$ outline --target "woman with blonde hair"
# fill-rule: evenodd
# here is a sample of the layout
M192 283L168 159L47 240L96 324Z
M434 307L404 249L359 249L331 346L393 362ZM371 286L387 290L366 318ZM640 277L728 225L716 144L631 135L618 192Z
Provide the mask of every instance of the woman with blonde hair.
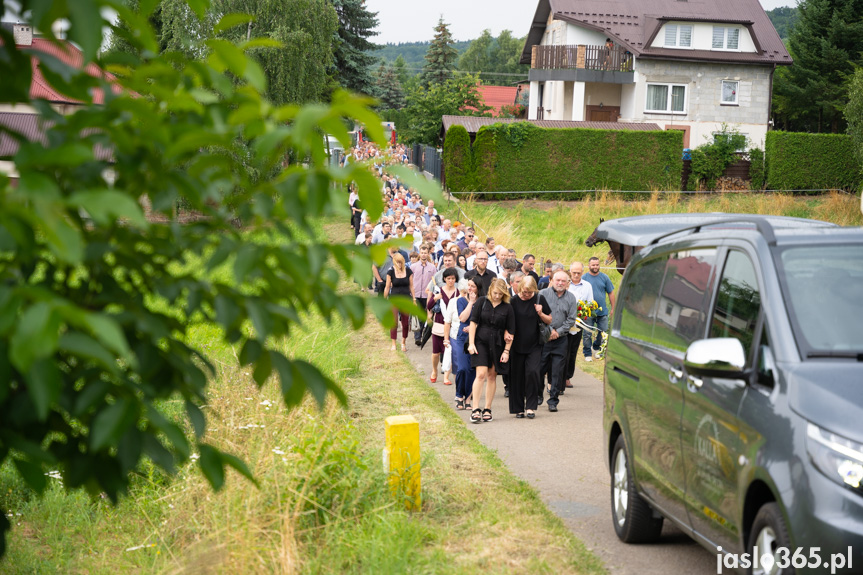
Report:
M392 256L392 268L386 273L386 284L384 290L384 297L387 298L391 295L411 297L416 305L416 299L414 295L412 271L405 263L404 257L396 251ZM398 331L399 319L401 319L402 335L401 350L406 352L406 340L410 327L410 316L393 306L393 312L395 324L390 333L392 342L391 350L396 351L396 339Z
M509 412L519 418L534 418L540 390L540 378L542 347L539 328L539 321L549 325L552 320L550 307L544 296L538 294L537 284L532 276L523 276L519 284L517 295L511 300L515 321L515 332L511 350L511 362L509 380Z
M489 422L493 420L491 407L496 389L496 377L498 373L508 373L510 348L515 330L515 319L506 282L498 277L491 281L487 295L478 299L475 304L470 317L469 340L468 350L471 355L471 365L477 369L472 392L474 408L470 418L473 423ZM485 409L478 408L485 390Z

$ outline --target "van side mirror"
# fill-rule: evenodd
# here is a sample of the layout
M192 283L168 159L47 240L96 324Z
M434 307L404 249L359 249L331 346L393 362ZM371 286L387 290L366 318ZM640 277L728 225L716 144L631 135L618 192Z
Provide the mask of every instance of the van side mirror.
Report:
M736 379L744 377L744 371L746 364L746 353L740 341L735 338L711 338L694 341L688 348L685 355L684 366L687 372L692 375Z

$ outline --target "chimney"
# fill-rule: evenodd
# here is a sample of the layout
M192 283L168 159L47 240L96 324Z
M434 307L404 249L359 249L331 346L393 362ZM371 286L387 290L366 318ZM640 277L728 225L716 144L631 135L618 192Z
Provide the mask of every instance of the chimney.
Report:
M16 45L23 46L32 46L32 25L17 23L13 25L13 36Z

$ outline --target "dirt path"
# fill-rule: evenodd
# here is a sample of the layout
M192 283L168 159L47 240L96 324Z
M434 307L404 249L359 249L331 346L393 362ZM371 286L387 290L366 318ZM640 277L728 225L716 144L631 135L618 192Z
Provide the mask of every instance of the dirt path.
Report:
M508 414L508 404L500 377L493 405L494 422L476 425L468 422L468 411L458 411L466 425L484 444L497 451L499 456L512 471L539 491L543 500L587 546L603 560L610 573L621 574L716 574L716 557L666 522L661 542L653 545L628 545L621 543L616 536L611 522L609 501L610 479L603 458L602 435L602 382L577 370L572 389L567 389L559 404L559 412L550 414L545 405L540 406L535 420L517 419ZM411 363L423 374L430 374L430 341L423 352L409 339L407 355ZM433 385L446 402L454 407L454 385L444 386L442 373Z

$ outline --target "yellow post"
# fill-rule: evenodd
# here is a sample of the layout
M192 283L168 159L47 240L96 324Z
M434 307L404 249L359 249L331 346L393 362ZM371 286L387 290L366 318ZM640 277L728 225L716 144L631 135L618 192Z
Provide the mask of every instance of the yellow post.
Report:
M419 423L413 416L404 415L388 417L385 422L385 448L383 454L384 470L388 475L388 481L392 491L395 496L404 498L405 505L408 510L418 511L422 508L421 489Z

